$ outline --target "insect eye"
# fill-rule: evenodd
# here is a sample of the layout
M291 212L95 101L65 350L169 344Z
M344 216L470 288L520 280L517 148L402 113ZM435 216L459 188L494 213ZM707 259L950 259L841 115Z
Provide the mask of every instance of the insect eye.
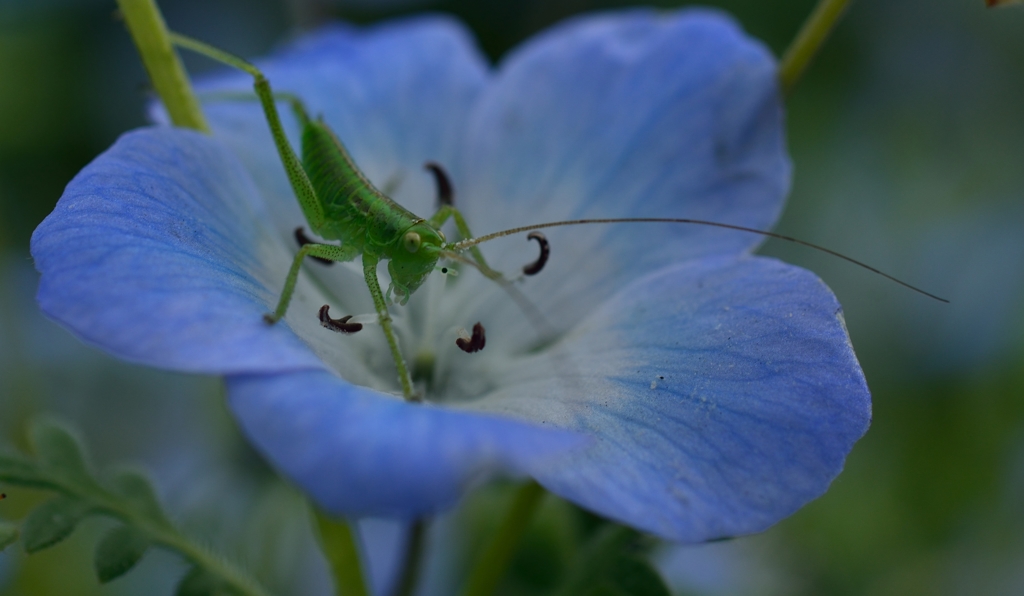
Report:
M421 238L419 234L415 232L409 232L404 235L403 241L404 247L411 253L417 252L421 244Z

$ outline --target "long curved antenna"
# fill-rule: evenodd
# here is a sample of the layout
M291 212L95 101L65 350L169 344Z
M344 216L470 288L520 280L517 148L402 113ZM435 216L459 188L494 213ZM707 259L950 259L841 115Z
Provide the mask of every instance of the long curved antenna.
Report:
M949 303L949 301L912 285L862 262L825 247L785 235L742 226L711 221L685 218L596 218L559 221L517 227L453 243L446 248L460 252L487 241L514 234L547 228L591 224L632 223L676 223L702 225L756 234L790 242L811 248L834 256L877 274L911 290L943 303Z

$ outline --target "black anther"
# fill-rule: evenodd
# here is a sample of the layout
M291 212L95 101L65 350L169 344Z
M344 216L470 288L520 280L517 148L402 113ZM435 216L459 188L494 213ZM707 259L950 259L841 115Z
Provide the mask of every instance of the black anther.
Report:
M437 197L439 205L454 205L454 192L449 178L445 170L440 164L431 161L424 164L424 168L428 170L434 175L437 189Z
M339 319L334 319L329 316L329 305L324 304L319 311L319 319L322 326L330 330L348 334L360 331L364 326L360 323L347 323L353 316L349 315L344 316Z
M549 244L544 234L534 231L527 236L528 240L537 240L540 246L540 255L536 261L523 267L523 274L530 276L535 275L541 271L548 260L550 252Z
M468 340L461 337L456 339L456 345L462 350L467 353L473 353L481 350L485 347L486 341L484 328L479 321L472 327L472 337Z
M309 239L305 234L304 229L302 226L296 228L294 234L296 240L300 248L308 244L319 244ZM313 256L312 259L325 265L331 265L335 262L328 259Z

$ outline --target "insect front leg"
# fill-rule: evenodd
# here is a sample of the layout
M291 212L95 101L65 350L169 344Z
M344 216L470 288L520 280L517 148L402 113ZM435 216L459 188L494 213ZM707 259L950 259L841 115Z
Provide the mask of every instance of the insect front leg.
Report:
M325 244L310 243L302 246L296 255L290 268L277 307L273 313L264 315L265 321L269 324L273 324L283 318L290 303L297 281L300 268L305 257L310 256L332 261L350 261L358 254L358 250L341 246Z
M473 238L473 236L463 215L454 205L454 189L444 168L436 162L428 162L423 166L434 176L437 188L438 211L429 219L429 224L436 229L440 229L449 218L453 218L459 233L463 239ZM496 281L504 279L502 275L488 266L480 250L475 246L470 249L470 253L480 270L487 277Z
M377 315L396 365L400 381L405 399L411 401L420 401L420 397L414 393L411 378L404 359L399 349L397 340L384 296L380 286L376 270L380 259L378 255L368 251L363 251L363 268L366 283L372 297Z
M459 210L451 204L443 204L434 215L430 218L429 222L434 228L439 229L449 218L454 219L457 230L463 239L468 238L474 238L465 219ZM482 274L491 279L496 280L500 280L505 279L503 275L489 267L482 253L478 247L474 246L469 249L470 254L479 267Z

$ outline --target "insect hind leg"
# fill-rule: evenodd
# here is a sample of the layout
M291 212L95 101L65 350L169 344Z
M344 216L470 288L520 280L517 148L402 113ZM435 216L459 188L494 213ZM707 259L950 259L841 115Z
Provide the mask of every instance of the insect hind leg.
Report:
M228 102L245 101L260 102L261 98L254 92L244 91L210 91L206 92L199 92L198 96L201 102ZM287 103L301 126L305 126L310 121L309 112L303 100L298 96L289 92L271 91L271 96L274 101Z
M323 206L301 162L290 145L280 120L275 101L275 95L267 79L259 69L245 60L210 45L172 31L169 35L173 44L190 50L227 65L249 73L254 79L254 91L261 104L269 127L287 176L306 219L314 231L322 229L326 221ZM311 123L302 103L294 98L289 101L304 129Z

